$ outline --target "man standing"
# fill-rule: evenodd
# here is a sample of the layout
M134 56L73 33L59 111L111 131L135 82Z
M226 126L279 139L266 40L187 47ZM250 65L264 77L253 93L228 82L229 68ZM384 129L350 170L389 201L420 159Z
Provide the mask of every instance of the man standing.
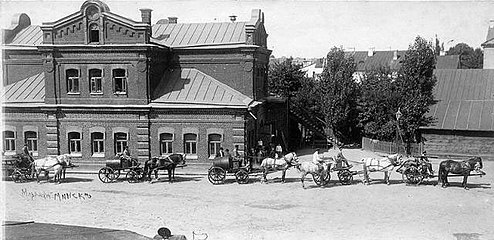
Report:
M276 146L275 150L276 156L276 158L280 158L284 155L282 155L283 150L280 144L278 143Z

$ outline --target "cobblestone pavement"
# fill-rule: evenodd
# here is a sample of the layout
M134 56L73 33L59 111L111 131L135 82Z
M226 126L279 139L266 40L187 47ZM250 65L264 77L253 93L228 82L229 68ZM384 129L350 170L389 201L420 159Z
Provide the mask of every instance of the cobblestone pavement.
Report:
M165 176L155 183L144 182L131 184L123 180L109 184L101 183L95 174L68 174L66 182L61 184L28 182L24 183L3 182L5 219L15 221L31 221L130 230L152 238L158 228L166 225L173 233L186 235L188 239L200 239L200 233L206 233L212 239L437 239L494 239L494 193L492 189L494 162L484 162L485 177L469 177L470 191L459 187L461 179L457 177L449 179L453 186L445 189L434 185L436 179L420 186L408 186L402 183L401 176L395 172L391 176L392 181L389 186L382 182L383 173L371 173L372 182L371 186L361 185L359 175L352 185L343 186L336 182L336 174L332 172L332 181L325 187L318 187L311 181L307 182L308 189L302 189L297 169L291 169L287 174L287 183L280 183L281 172L268 174L268 184L261 184L255 175L248 184L240 185L236 183L233 176L228 176L224 185L211 185L205 175L187 174L187 168L178 170L177 182L170 184ZM345 156L351 160L355 160L362 155L369 155L359 150L345 152ZM309 155L301 157L304 161L310 159ZM436 171L438 160L433 160ZM353 169L358 170L361 166L355 165Z

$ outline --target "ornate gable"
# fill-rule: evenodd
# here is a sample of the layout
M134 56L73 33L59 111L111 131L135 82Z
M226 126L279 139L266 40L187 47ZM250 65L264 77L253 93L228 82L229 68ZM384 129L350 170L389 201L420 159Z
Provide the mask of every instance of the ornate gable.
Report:
M71 44L87 44L92 45L115 44L149 43L150 22L137 22L115 14L111 13L109 7L104 3L98 0L89 0L83 3L79 11L57 21L49 23L44 23L41 27L43 34L43 44L54 44L58 45ZM143 10L143 16L148 13L150 18L150 10Z

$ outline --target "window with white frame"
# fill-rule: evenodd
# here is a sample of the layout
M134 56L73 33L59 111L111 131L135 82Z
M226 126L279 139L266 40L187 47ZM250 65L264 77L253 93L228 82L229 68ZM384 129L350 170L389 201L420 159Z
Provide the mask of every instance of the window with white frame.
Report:
M104 156L104 134L100 132L93 132L92 134L91 132L92 151L92 155L96 157L100 156Z
M222 141L222 136L219 134L209 134L208 136L209 154L210 158L214 158L219 151Z
M118 132L114 134L115 148L115 154L122 153L127 145L128 145L128 137L127 133L119 132Z
M67 90L68 93L79 93L79 78L80 78L78 69L67 69L66 72Z
M36 152L38 151L38 142L37 133L33 131L28 131L24 133L25 135L25 141L27 145L29 151Z
M77 132L70 132L68 133L69 149L69 153L72 155L76 155L80 156L81 154L81 142L82 138L81 133Z
M4 147L3 151L6 152L14 152L16 151L15 140L16 140L15 133L14 131L3 131L4 145Z
M91 93L102 93L102 70L98 69L90 69L89 71L90 85L90 89Z
M173 134L169 133L161 133L160 136L160 153L161 155L165 155L172 154L173 152Z
M114 93L119 94L123 94L127 93L127 81L126 70L124 69L114 69L112 70L114 85Z
M187 154L197 154L197 135L195 134L190 133L188 134L184 134L184 152Z

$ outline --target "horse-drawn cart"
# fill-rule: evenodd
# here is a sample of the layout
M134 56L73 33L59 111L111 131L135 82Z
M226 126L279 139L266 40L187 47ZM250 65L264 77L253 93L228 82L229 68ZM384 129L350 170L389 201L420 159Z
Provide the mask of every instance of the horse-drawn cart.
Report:
M140 163L135 158L131 158L125 157L121 155L117 155L114 159L106 160L106 165L99 170L98 176L100 180L104 183L109 183L117 180L121 173L122 172L126 171L126 178L129 183L133 183L138 182L143 178L144 174L144 168L140 167Z
M3 160L3 165L12 167L11 168L11 172L9 175L12 180L17 183L20 182L25 182L31 180L33 176L33 164L29 157L22 154L17 154L12 156L11 157L11 158Z
M240 166L244 159L241 157L237 157L237 158L229 156L221 157L214 159L211 166L208 171L208 180L213 184L220 184L224 183L227 173L231 173L235 176L237 183L242 184L248 183L249 179L250 167L249 165L245 166Z

